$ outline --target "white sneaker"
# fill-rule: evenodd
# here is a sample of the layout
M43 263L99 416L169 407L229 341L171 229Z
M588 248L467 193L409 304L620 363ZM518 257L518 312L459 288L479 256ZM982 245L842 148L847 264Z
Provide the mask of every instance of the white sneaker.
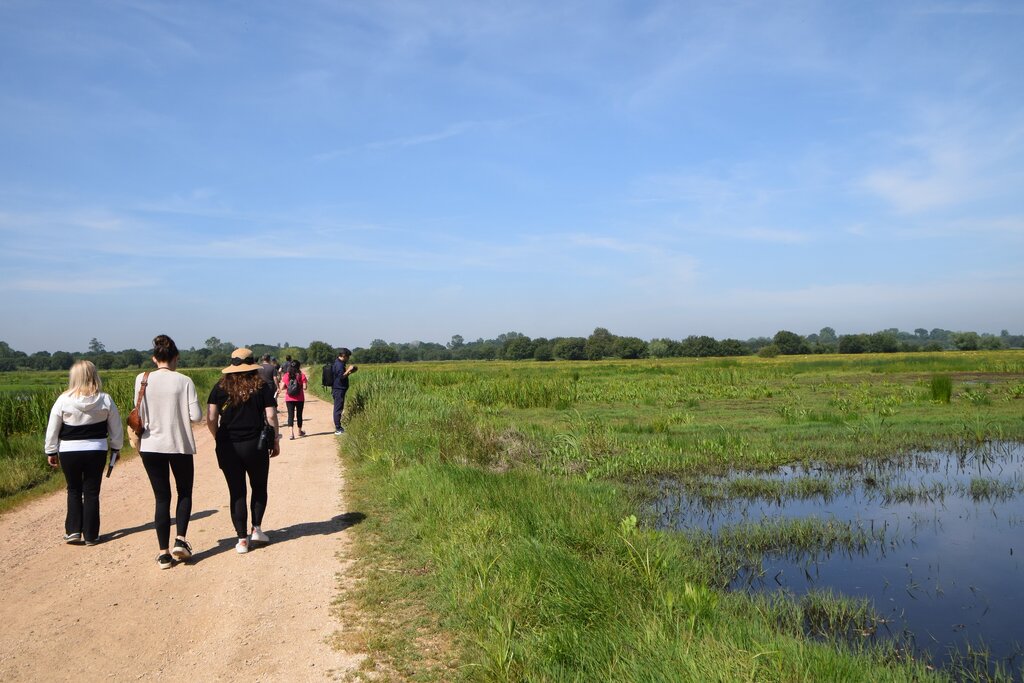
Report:
M249 541L246 537L241 539L239 539L235 547L236 552L240 554L246 554L249 550Z
M269 543L270 540L268 535L264 532L258 526L254 526L251 533L250 540L252 542Z

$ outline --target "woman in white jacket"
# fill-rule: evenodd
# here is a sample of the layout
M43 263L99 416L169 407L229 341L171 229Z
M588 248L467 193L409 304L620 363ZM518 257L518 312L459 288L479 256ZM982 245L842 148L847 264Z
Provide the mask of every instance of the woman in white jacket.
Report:
M75 363L69 371L69 389L59 396L50 412L45 439L45 453L51 467L61 467L67 482L67 510L64 541L68 543L77 543L83 540L87 546L98 542L100 523L99 495L108 447L117 453L123 445L123 432L118 411L110 396L100 390L102 385L94 363L84 360Z

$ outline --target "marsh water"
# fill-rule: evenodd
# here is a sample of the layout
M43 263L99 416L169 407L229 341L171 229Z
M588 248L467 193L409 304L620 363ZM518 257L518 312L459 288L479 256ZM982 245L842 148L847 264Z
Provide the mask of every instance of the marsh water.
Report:
M991 663L1022 676L1024 652L1024 445L987 444L958 453L929 452L887 463L870 463L854 469L827 469L813 466L785 468L768 474L759 473L754 484L750 473L681 484L666 481L652 511L660 529L705 532L717 537L732 528L787 519L820 518L861 530L868 540L853 547L795 551L784 546L774 548L738 571L731 584L732 589L764 592L783 591L798 597L815 590L870 600L879 619L872 638L892 638L901 646L941 667L981 650L988 650Z

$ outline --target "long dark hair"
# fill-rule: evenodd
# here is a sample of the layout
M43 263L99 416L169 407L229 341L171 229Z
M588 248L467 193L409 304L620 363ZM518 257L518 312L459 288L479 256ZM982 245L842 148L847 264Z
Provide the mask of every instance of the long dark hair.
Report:
M244 403L262 388L264 381L256 371L240 373L231 373L223 376L220 381L221 386L228 395L227 407L239 406Z
M290 382L293 378L297 381L301 381L300 364L298 360L292 360L290 364L288 370L289 380Z

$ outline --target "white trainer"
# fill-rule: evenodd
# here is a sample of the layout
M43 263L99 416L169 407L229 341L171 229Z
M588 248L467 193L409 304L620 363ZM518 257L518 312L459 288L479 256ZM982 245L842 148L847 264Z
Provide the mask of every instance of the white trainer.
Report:
M246 554L249 550L249 541L246 537L241 539L239 539L235 547L236 552L240 554Z
M269 543L270 540L268 535L258 526L253 526L250 538L251 542Z

